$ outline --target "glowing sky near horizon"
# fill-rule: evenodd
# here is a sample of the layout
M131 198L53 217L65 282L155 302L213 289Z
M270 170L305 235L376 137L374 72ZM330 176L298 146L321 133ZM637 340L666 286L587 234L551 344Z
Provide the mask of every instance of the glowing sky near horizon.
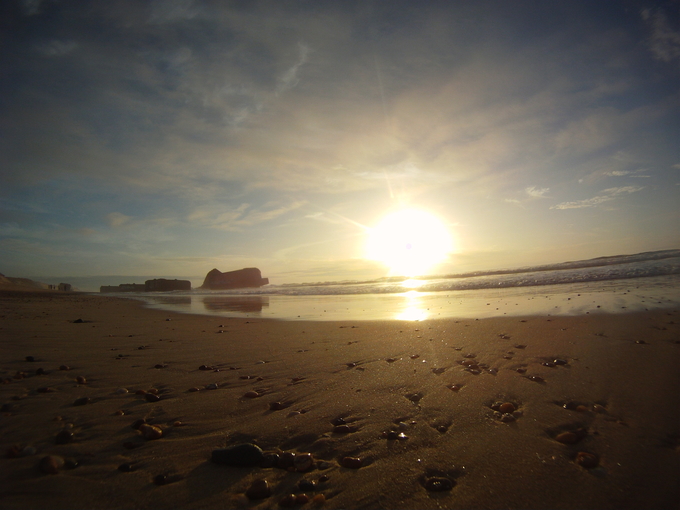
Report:
M0 272L9 276L124 275L201 276L214 267L225 270L256 265L274 283L373 278L390 274L389 263L367 252L368 237L386 215L405 209L428 211L448 230L456 248L431 268L439 274L512 267L680 247L680 5L677 1L565 2L521 1L436 2L324 1L256 2L109 0L105 1L9 0L0 9Z

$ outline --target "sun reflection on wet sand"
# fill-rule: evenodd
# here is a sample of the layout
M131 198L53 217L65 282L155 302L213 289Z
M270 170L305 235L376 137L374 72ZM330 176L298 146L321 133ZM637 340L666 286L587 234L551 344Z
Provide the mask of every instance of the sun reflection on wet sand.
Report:
M403 308L395 317L396 320L417 321L428 319L428 311L423 306L420 293L414 290L410 290L402 295L405 299L402 304Z

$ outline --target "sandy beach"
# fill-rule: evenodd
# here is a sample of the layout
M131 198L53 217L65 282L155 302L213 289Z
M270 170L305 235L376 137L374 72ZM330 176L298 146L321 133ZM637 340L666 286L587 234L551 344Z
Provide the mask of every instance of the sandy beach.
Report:
M532 316L458 320L321 322L240 319L183 314L145 308L135 300L72 293L6 291L0 294L0 429L2 437L0 508L277 508L288 505L297 508L677 508L680 497L680 314L677 310L573 316ZM210 461L213 450L246 443L260 447L266 455L253 467L234 467ZM294 453L302 460L291 467L262 467L284 459Z

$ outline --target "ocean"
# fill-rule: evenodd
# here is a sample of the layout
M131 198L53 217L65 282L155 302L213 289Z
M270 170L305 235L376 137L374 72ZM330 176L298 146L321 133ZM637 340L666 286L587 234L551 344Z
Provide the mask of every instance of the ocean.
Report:
M207 291L200 289L184 292L125 294L120 296L143 300L149 307L179 312L216 316L289 320L400 320L419 321L438 318L478 318L499 316L548 315L577 315L593 313L616 313L680 307L680 250L659 251L505 270L413 278L384 278L368 281L350 281L296 284L270 285L259 288L222 291Z

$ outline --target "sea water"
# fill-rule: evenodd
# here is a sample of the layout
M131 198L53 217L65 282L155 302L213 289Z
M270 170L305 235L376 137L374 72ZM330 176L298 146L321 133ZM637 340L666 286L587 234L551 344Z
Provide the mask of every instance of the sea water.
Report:
M628 312L680 307L680 250L661 251L517 269L417 278L384 278L368 281L348 281L305 284L268 285L260 288L223 291L203 291L137 294L124 296L143 300L151 307L180 312L218 316L291 320L406 320L415 321L439 318L476 318L501 316L552 315Z

